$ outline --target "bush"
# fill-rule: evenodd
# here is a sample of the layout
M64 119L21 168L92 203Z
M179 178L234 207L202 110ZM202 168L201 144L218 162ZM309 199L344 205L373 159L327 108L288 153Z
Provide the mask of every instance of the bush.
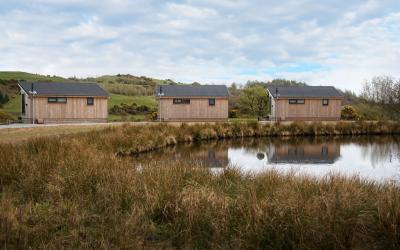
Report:
M238 111L237 109L231 109L229 112L229 118L237 118L238 116L237 117Z
M148 106L144 105L141 105L137 107L136 110L136 111L144 113L146 113L150 111L150 108Z
M346 120L358 120L360 119L360 115L358 113L355 108L349 105L346 105L341 112L341 119Z
M150 116L150 120L156 121L158 117L158 116L157 112L153 111L155 112L151 112L149 116Z
M5 122L9 121L14 120L14 117L9 114L5 112L0 110L0 122Z
M111 114L120 115L125 115L129 114L133 115L142 114L147 114L150 112L151 108L145 105L136 106L138 105L135 103L134 103L130 105L122 103L123 104L117 105L113 105L115 106L111 108L110 112Z

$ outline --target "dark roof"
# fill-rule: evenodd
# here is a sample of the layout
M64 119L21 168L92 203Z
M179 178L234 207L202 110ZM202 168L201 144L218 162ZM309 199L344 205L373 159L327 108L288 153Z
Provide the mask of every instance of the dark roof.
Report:
M165 94L162 96L173 97L200 97L204 96L217 97L229 97L229 91L225 85L162 85L156 87L156 96L160 93Z
M59 96L108 96L108 93L95 83L79 83L57 82L32 82L20 81L19 85L25 92L29 93L32 89L33 84L33 90L37 92L37 95L52 96L50 95Z
M332 97L343 98L343 93L332 86L313 86L291 87L284 87L268 86L267 88L274 98L276 98L276 89L278 89L278 93L280 98L302 97L306 98L307 97L313 98L322 97Z

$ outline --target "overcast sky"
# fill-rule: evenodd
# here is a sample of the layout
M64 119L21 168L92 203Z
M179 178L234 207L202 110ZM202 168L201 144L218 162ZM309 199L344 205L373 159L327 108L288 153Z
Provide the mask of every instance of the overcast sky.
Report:
M45 74L82 77L108 74L127 73L186 82L217 83L229 84L233 82L244 83L248 80L266 80L281 78L303 81L316 85L334 85L343 89L359 90L364 81L376 75L391 75L400 78L400 0L338 0L334 1L306 0L189 0L185 1L119 0L0 0L0 70L18 70Z

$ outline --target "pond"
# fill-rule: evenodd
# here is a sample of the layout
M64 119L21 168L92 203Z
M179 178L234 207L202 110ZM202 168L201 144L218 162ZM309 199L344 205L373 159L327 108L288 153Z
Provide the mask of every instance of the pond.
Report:
M231 140L224 140L191 144L183 144L135 156L135 162L139 164L150 161L163 161L170 160L182 162L184 161L195 162L216 172L222 171L226 168L233 167L237 168L244 172L258 173L270 169L286 172L293 171L297 174L302 174L321 177L331 173L349 176L357 175L366 179L378 181L400 181L400 137L388 136L361 136L357 137L314 137L276 138L247 138Z

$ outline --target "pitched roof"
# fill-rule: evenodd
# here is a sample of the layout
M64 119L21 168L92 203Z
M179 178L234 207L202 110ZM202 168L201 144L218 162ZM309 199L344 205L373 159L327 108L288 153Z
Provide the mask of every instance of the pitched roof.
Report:
M25 92L29 93L32 89L36 91L37 95L52 96L50 95L59 96L108 96L108 93L95 83L77 83L55 82L32 82L20 81L19 85Z
M343 98L343 93L332 86L313 86L291 87L284 87L268 86L267 88L269 92L273 95L274 98L276 98L276 90L277 88L279 97L283 98L300 97L306 98L307 97L313 98L322 97L330 97Z
M200 97L204 96L215 97L229 97L229 91L225 85L163 85L156 87L156 94L163 93L167 97Z

